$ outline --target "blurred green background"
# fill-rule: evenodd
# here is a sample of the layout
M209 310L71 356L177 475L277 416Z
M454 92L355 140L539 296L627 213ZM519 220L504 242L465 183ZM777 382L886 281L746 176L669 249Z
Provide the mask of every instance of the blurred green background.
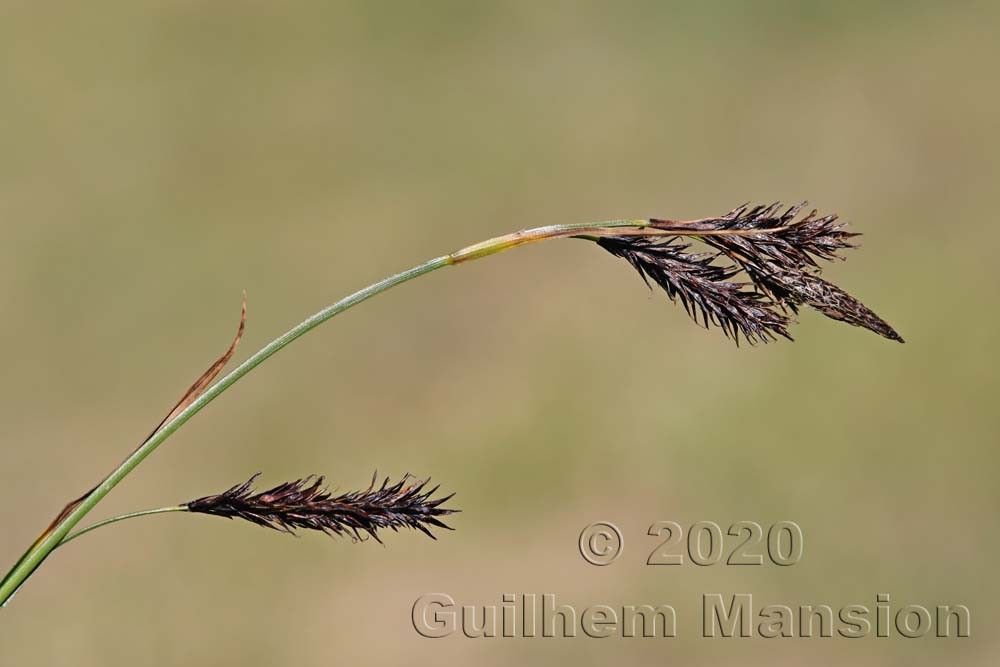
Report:
M721 213L742 202L803 199L850 220L865 246L826 274L877 310L909 341L905 347L805 312L795 342L738 350L718 333L701 331L659 293L649 293L626 265L581 242L546 243L431 275L364 304L282 352L196 417L94 511L94 518L216 493L260 470L265 484L322 472L340 489L362 488L373 473L432 475L463 511L436 543L414 533L388 535L385 547L307 535L297 539L218 519L172 515L128 522L81 540L50 559L0 617L0 663L15 665L158 665L497 664L843 664L866 665L995 664L997 652L997 440L995 200L1000 143L996 4L988 3L289 3L180 2L4 3L0 15L0 346L5 350L0 388L0 564L7 568L64 503L115 466L224 347L235 329L241 289L249 291L249 322L238 360L314 310L380 277L483 238L530 226L631 216L698 217ZM762 602L874 606L876 593L891 593L894 605L964 603L973 611L971 639L700 639L700 594L753 592ZM421 639L409 623L414 599L434 591L466 604L499 604L502 593L552 593L575 606L672 603L680 614L677 639ZM798 521L807 541L796 567L647 567L650 522ZM581 528L603 518L623 528L626 552L612 567L589 567L576 550Z

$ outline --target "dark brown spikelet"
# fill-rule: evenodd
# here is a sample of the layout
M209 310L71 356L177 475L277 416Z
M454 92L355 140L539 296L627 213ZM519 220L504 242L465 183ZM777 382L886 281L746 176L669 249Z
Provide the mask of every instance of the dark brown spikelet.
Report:
M790 338L787 330L788 318L777 311L764 295L753 289L751 284L732 281L732 277L739 271L737 267L713 264L718 255L711 253L687 253L689 246L676 243L676 237L658 238L630 236L599 238L598 244L613 255L626 259L650 287L650 279L663 289L671 300L680 301L691 318L708 328L711 323L718 326L738 343L740 334L751 343L772 341L778 336Z
M796 219L807 203L790 206L782 212L780 202L769 205L741 206L722 216L683 223L664 220L650 220L654 227L669 229L672 225L687 224L689 228L717 234L703 237L709 244L758 263L773 263L785 268L800 269L807 266L818 266L816 259L830 260L839 257L840 250L856 247L848 241L860 234L844 232L845 223L838 223L838 215L819 216L815 209L800 219ZM726 230L737 234L725 235Z
M320 531L333 536L345 535L360 540L365 533L381 543L378 530L408 528L418 530L436 540L429 527L452 530L438 518L460 511L442 507L454 494L433 498L439 487L426 488L430 480L416 480L408 474L394 484L386 477L378 487L375 476L367 489L334 496L325 488L323 476L313 476L282 484L262 492L254 492L251 487L258 474L220 494L198 499L186 504L188 511L246 520L258 525L289 533L299 529Z
M884 337L901 343L905 342L895 330L877 315L858 300L835 285L812 274L802 272L779 275L778 279L788 290L788 299L790 303L808 305L830 318L870 330Z
M743 205L720 217L686 221L650 219L650 235L608 236L596 241L614 255L627 259L648 284L651 277L673 300L679 297L690 315L701 313L703 324L714 323L736 341L740 332L750 343L775 341L777 335L789 338L787 313L796 313L802 304L815 309L825 316L870 330L890 340L904 342L894 329L857 299L817 275L821 270L819 260L842 259L840 251L854 246L850 241L859 234L845 232L836 215L819 216L815 209L800 218L806 202L785 208L779 203L755 206ZM716 253L688 254L668 232L698 239ZM738 282L732 279L742 273L750 282Z

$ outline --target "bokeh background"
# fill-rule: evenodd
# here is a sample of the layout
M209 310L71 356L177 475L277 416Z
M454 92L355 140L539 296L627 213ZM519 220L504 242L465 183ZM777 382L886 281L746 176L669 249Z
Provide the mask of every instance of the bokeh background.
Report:
M374 471L435 477L463 511L436 543L417 534L388 535L385 546L308 535L296 539L215 518L169 515L120 524L55 554L0 616L0 661L8 665L74 665L581 664L996 664L998 485L996 190L1000 146L998 11L992 3L608 3L560 2L298 3L175 2L5 3L0 13L0 448L0 563L10 565L64 503L116 465L228 342L236 325L241 289L249 293L249 322L238 360L321 306L397 270L483 238L530 226L631 216L698 217L721 213L742 202L807 199L852 221L865 246L827 272L901 330L905 347L805 312L792 343L743 350L693 325L659 293L649 293L625 264L579 242L547 243L434 274L360 306L282 352L201 413L108 497L94 518L218 492L260 470L269 484L317 471L341 489L362 488ZM711 640L700 638L700 594L753 592L760 603L874 605L876 593L891 593L893 605L963 603L973 610L971 639ZM414 599L434 591L466 604L499 604L502 593L552 593L577 607L671 602L680 614L677 639L421 639L409 623ZM807 541L796 567L645 567L650 522L798 521ZM625 553L612 567L589 567L576 552L580 529L604 518L625 532Z

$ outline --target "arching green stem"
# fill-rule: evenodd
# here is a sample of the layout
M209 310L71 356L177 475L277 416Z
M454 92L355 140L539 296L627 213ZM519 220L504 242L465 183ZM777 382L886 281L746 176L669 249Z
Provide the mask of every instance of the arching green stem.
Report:
M317 312L263 347L205 391L186 408L162 426L91 491L73 511L69 513L41 539L31 546L0 583L0 605L4 605L48 555L66 539L72 529L119 483L179 428L237 381L280 350L326 321L360 303L393 287L446 266L459 264L526 244L548 239L582 235L597 237L615 234L643 233L648 234L669 232L650 228L650 221L635 219L580 224L554 225L525 230L488 240L430 260L370 285ZM674 229L671 234L685 233Z

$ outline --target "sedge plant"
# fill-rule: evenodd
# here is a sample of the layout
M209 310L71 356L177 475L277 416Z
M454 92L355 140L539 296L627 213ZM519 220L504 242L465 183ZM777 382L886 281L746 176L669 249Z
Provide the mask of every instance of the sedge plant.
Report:
M323 486L323 477L300 478L257 493L251 489L253 478L222 493L181 504L115 516L72 532L108 493L193 416L271 356L335 316L391 288L447 266L455 266L527 244L562 238L583 239L630 264L650 288L655 284L704 328L717 328L737 343L766 343L782 338L791 340L789 329L800 309L808 307L828 317L874 332L892 341L904 342L894 329L852 295L820 277L822 261L837 259L857 235L846 231L836 215L819 216L815 210L802 215L805 204L785 208L777 204L739 207L724 215L693 220L627 219L591 223L550 225L499 236L432 259L374 283L313 314L261 348L223 377L217 379L235 352L246 322L245 294L239 330L231 346L190 388L138 447L92 489L67 505L26 551L0 582L0 603L4 606L55 549L94 529L131 518L171 512L199 513L238 519L287 532L303 529L359 538L365 535L378 539L379 530L413 528L433 537L430 528L447 528L441 518L457 511L443 506L452 496L436 496L438 487L406 476L394 483L387 478L379 484L374 477L369 488L333 497Z

